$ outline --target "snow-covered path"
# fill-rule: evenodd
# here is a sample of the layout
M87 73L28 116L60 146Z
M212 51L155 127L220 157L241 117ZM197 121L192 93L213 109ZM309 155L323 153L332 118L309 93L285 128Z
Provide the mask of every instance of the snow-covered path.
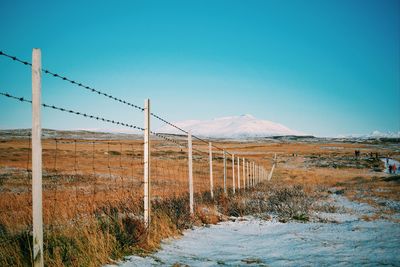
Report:
M384 159L380 159L384 162L385 166L385 171L383 172L388 173L389 173L389 165L393 165L395 164L397 168L396 173L399 174L400 174L400 169L399 171L400 163L400 162L397 161L393 159L389 158L388 163L387 162L385 157Z
M379 220L375 221L366 221L359 219L364 214L373 212L373 208L365 204L356 204L340 196L335 196L334 202L342 206L341 213L327 214L320 214L325 218L331 218L336 223L281 223L274 221L264 221L250 217L247 221L226 222L185 232L184 236L180 239L165 241L160 251L151 256L144 258L134 256L130 257L121 265L125 267L136 266L170 266L176 263L192 266L219 266L223 265L238 266L248 265L259 266L352 266L376 266L381 265L400 266L400 223Z

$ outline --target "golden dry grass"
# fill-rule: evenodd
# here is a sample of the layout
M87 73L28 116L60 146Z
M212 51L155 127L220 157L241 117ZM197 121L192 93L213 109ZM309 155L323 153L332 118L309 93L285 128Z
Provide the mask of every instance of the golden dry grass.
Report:
M143 239L143 225L137 221L142 217L143 175L143 142L122 140L91 141L85 140L58 140L44 139L43 144L43 166L44 170L43 189L43 211L48 243L46 254L47 265L60 266L67 264L74 266L95 266L120 257L125 253L150 251L158 247L161 240L167 237L178 235L188 222L197 220L204 223L215 223L220 220L214 205L210 205L207 201L196 206L196 218L181 217L173 211L187 209L187 204L182 204L188 192L188 183L187 154L185 149L159 141L152 141L151 186L151 194L155 202L177 197L176 206L161 206L155 209L149 233ZM359 201L367 201L358 193L362 191L373 197L400 200L399 183L383 181L385 174L373 171L369 168L332 168L307 165L310 157L321 158L352 158L355 149L361 149L362 153L377 152L383 155L391 153L393 157L399 157L399 153L391 151L384 147L365 144L333 143L298 143L222 142L217 145L223 147L241 157L257 162L269 170L273 163L273 154L278 153L278 162L273 178L276 183L288 185L303 185L306 191L312 193L317 188L345 188L346 197ZM31 208L30 145L28 140L20 139L12 139L0 141L0 231L5 228L8 236L19 236L8 245L1 247L1 254L14 259L13 265L20 266L25 264L22 259L23 249L29 249L29 243L21 247L21 242L28 243L31 224ZM208 144L194 142L193 168L194 176L194 191L198 194L209 190ZM213 160L214 188L223 187L223 159L220 151L214 151ZM232 188L232 164L228 156L227 167L227 187ZM130 232L137 237L134 242L123 235ZM65 251L73 251L80 257L75 259ZM114 212L124 216L114 218ZM231 201L221 198L222 203ZM180 212L186 217L187 212Z

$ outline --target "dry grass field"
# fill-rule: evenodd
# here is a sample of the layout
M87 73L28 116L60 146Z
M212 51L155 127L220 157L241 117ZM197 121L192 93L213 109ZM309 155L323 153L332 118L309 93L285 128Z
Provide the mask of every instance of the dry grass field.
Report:
M270 170L275 152L278 158L276 169L272 180L247 191L242 190L233 197L231 189L228 196L222 195L223 179L223 158L220 151L214 151L213 158L214 185L216 193L215 199L210 199L208 145L194 141L193 165L196 214L193 219L188 212L187 152L185 147L180 147L158 140L152 141L151 182L151 192L153 207L153 220L148 232L141 221L143 210L143 141L131 140L43 139L43 205L45 232L45 258L48 265L95 266L117 259L128 253L145 253L157 248L161 239L175 235L194 224L215 223L222 219L224 215L236 215L251 214L261 210L241 204L241 199L255 198L254 191L281 192L282 188L300 188L305 195L314 196L319 192L321 196L334 188L341 191L350 199L379 206L374 200L380 198L400 201L398 176L390 179L382 172L384 167L380 157L388 156L399 159L400 153L395 144L371 143L280 141L256 141L252 142L220 141L218 146L247 159L256 162ZM29 139L2 138L0 142L0 214L0 265L29 265L31 258L31 201L30 144ZM227 186L232 189L232 163L229 155L227 161ZM355 158L353 150L361 150L361 158ZM289 216L295 218L304 218L295 212ZM387 210L375 216L385 216Z

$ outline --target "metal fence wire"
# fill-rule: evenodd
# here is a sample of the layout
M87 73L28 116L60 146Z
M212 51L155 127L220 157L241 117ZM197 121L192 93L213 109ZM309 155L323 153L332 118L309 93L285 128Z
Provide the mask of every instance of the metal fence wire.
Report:
M42 149L39 153L42 157L41 174L42 203L40 207L43 221L44 243L63 230L78 231L94 221L101 221L102 231L115 231L112 221L127 219L148 222L147 212L151 212L151 207L146 209L146 196L152 206L180 196L188 199L183 208L192 210L196 208L196 200L201 197L213 198L214 193L218 191L230 194L241 191L269 178L266 169L271 168L273 162L262 160L255 166L256 159L238 142L232 147L225 143L193 135L188 131L166 120L164 116L158 115L141 106L68 77L46 69L41 69L43 74L71 84L91 93L105 97L144 113L147 118L154 118L178 130L182 135L177 135L155 132L145 125L139 125L46 103L39 103L43 108L82 117L103 124L109 124L140 132L136 137L121 139L110 136L98 138L94 136L71 136L59 134L54 137L42 135L40 140ZM35 227L33 219L35 212L33 200L34 174L32 160L38 152L32 150L33 135L30 129L20 136L5 135L0 137L0 253L6 253L4 249L8 242L20 242L20 239L11 239L8 237L22 235L35 241ZM14 93L2 91L0 96L15 102L27 105L33 105L34 98L18 96ZM0 57L34 68L34 64L0 51ZM33 261L41 261L39 256L43 249L43 244L39 244L38 250L31 248ZM132 236L132 242L138 242L142 236ZM143 236L151 231L145 223ZM149 152L149 162L146 161L146 145ZM140 134L149 135L149 142ZM148 177L145 170L149 166ZM31 253L25 251L19 253Z

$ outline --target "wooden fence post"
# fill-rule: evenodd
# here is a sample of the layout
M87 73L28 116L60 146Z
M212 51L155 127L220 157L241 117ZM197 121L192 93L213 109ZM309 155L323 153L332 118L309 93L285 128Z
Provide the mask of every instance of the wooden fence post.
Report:
M277 159L276 154L277 153L275 153L273 165L270 172L268 176L268 181L270 181L272 177L275 167L276 163L276 157Z
M209 165L210 169L209 167L210 177L210 190L211 198L214 198L213 189L213 174L212 157L212 144L213 143L209 142Z
M233 189L233 193L234 195L236 190L235 187L235 158L233 153L232 156L232 175Z
M149 227L150 223L151 202L150 189L150 131L151 133L150 126L150 100L146 98L144 105L144 222L146 227Z
M250 164L249 169L250 167L250 179L249 177L250 187L254 186L253 185L252 183L253 175L252 169L253 165L253 162L248 163Z
M246 161L246 183L247 187L250 187L249 181L250 179L249 167L249 163L250 162Z
M265 179L265 170L263 166L262 168L262 180L264 183Z
M226 153L224 149L223 151L223 157L224 173L223 171L224 177L224 194L227 194L226 175L227 177L226 162Z
M240 157L237 157L237 178L238 176L237 180L238 186L238 190L242 189L241 188L240 173Z
M254 174L255 172L254 179L254 184L255 186L258 182L258 170L257 172L258 168L258 166L256 163L254 166Z
M254 173L255 171L254 180L254 184L255 186L258 182L258 166L256 163L254 166Z
M36 267L40 267L44 266L43 249L43 228L42 205L42 154L41 131L42 133L41 124L41 49L34 48L32 54L32 132L31 136L32 140L32 199L33 245L33 265Z
M254 161L253 163L253 186L255 186L256 182L256 165Z
M252 162L252 185L254 188L255 182L255 162Z
M252 185L254 188L255 182L255 162L253 162L252 165Z
M242 169L243 167L242 171L243 187L243 189L246 189L246 181L245 176L246 178L245 167L245 159L243 156L242 161L242 166L243 164Z
M255 163L254 164L254 185L258 184L257 183L258 176L256 175L258 175L257 172L258 165Z
M193 174L192 155L192 135L190 131L188 134L188 162L189 180L189 187L190 205L190 213L193 217L194 213L194 209L193 206L194 204L193 193Z

